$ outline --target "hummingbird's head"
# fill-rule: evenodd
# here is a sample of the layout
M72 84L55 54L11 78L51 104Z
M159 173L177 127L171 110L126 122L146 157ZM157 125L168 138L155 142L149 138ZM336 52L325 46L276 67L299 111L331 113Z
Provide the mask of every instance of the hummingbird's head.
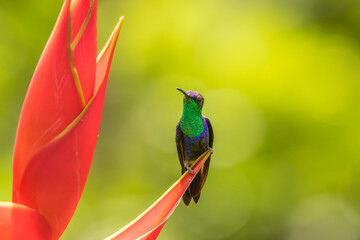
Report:
M189 91L185 92L185 91L179 88L175 88L184 94L184 108L191 108L195 110L197 110L201 113L204 101L204 97L199 93L194 91Z

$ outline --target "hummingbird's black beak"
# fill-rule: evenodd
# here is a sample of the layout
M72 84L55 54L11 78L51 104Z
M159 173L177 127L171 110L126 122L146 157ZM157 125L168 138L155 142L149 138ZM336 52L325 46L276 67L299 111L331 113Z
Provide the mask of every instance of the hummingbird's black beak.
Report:
M176 88L176 89L184 94L184 96L187 96L185 97L190 98L190 96L183 90L179 88Z

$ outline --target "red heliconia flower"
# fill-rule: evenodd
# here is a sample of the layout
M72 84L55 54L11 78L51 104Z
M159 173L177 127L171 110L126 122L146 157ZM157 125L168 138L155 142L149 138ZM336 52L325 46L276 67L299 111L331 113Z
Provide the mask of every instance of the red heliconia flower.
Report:
M108 75L114 49L122 23L122 17L103 50L97 58L97 36L96 22L97 0L65 0L62 9L52 33L48 41L37 66L27 92L21 113L15 143L13 165L13 203L0 203L0 239L57 239L62 235L74 212L83 191L90 167L95 148L100 124Z

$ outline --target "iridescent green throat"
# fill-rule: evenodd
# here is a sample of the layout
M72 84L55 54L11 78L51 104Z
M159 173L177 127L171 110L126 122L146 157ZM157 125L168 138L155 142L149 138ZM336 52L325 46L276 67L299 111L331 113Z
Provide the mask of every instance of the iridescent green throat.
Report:
M180 125L182 132L190 137L195 137L200 135L203 131L202 111L201 107L196 104L193 99L187 98L184 99L184 103L183 112L180 121Z

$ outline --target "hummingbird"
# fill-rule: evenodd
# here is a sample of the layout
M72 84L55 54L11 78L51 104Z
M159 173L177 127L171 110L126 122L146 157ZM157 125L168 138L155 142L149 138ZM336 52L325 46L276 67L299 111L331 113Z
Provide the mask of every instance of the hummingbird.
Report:
M182 168L182 174L188 170L191 175L193 171L190 167L201 154L208 150L212 151L214 135L210 120L202 115L202 109L204 102L204 97L200 94L194 91L185 91L179 88L175 88L183 94L183 113L176 127L176 143L179 160ZM195 177L193 181L182 197L186 207L190 204L192 198L196 204L199 200L201 191L204 185L208 173L210 161L210 156Z

